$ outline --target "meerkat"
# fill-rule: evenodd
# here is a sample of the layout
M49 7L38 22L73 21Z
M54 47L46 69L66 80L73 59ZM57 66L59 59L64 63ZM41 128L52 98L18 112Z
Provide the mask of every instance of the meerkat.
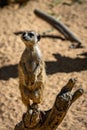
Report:
M21 38L25 45L25 49L21 57L20 61L18 65L19 79L19 87L21 95L22 100L25 105L25 107L26 105L28 109L30 105L30 101L32 101L32 103L36 105L37 104L41 103L43 95L43 91L45 83L45 81L46 77L45 79L46 74L45 69L45 64L40 50L38 42L40 41L40 35L33 31L27 31L22 33Z

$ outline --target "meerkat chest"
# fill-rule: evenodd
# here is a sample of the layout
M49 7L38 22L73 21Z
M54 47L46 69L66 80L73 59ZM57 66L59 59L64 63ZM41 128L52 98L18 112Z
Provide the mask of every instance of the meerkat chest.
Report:
M24 57L26 57L24 59L26 70L29 72L34 72L37 67L39 64L41 60L41 54L39 48L36 48L33 50L26 51L26 53Z

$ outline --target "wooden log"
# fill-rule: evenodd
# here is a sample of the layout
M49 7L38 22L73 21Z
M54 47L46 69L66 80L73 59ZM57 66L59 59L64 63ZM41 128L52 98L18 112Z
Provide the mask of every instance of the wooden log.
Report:
M35 14L41 18L46 21L59 31L59 32L63 34L66 39L71 41L74 42L79 43L75 46L77 47L80 47L82 43L79 39L79 38L76 37L74 33L70 31L70 29L61 22L57 20L53 17L39 10L35 9L34 12Z
M60 124L64 118L68 110L72 103L80 97L83 93L83 89L79 89L72 94L71 91L73 88L76 82L76 80L74 79L70 79L66 85L65 85L57 96L55 102L53 106L50 110L46 111L40 111L35 105L31 105L30 107L24 115L23 113L23 116L22 121L17 124L14 129L15 130L56 130L56 129Z

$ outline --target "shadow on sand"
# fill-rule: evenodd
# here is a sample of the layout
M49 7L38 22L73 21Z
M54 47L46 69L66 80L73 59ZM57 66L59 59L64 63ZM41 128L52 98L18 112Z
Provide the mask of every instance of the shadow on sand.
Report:
M87 70L87 56L83 58L78 58L80 57L74 58L73 58L62 56L59 54L53 54L53 55L56 59L58 61L46 61L46 71L48 75L51 74L57 73L59 72L63 73L63 72L67 73L74 72L78 72ZM18 71L17 67L18 69L18 64L14 64L16 65L3 66L5 67L0 68L0 80L8 80L10 78L17 78L18 76ZM83 55L82 53L81 55Z
M87 58L85 57L86 58L82 58L76 57L78 58L73 58L62 56L59 54L53 54L53 55L56 59L58 61L50 61L52 62L47 61L46 63L47 69L46 67L47 71L47 74L53 74L59 72L63 73L62 72L68 73L73 72L78 72L82 71L87 70Z

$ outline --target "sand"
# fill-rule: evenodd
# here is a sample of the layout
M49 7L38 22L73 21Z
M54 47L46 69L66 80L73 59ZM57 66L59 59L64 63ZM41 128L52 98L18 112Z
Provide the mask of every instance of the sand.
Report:
M41 34L45 32L45 33L50 35L52 34L57 35L62 37L62 35L47 23L44 21L35 16L33 12L36 8L44 11L48 13L53 15L56 18L60 18L61 21L66 25L80 38L82 42L84 47L83 48L75 49L71 49L68 47L72 44L70 41L66 41L68 40L63 41L60 39L42 38L39 44L44 58L46 62L47 80L46 86L44 92L43 102L41 103L40 108L42 110L46 110L52 107L54 101L57 94L63 86L67 83L70 78L75 78L75 76L78 80L74 90L78 89L80 87L84 88L84 92L83 96L78 99L70 108L66 116L61 124L60 123L59 129L62 130L87 130L87 0L86 0L81 4L75 3L70 6L71 5L63 4L57 4L53 6L52 0L46 1L48 0L30 0L26 5L19 7L19 5L18 4L7 6L1 9L0 10L0 130L13 130L14 127L16 123L18 123L21 119L22 115L26 110L26 109L21 100L21 98L18 86L18 73L17 66L20 59L20 57L25 47L19 36L14 36L14 32L18 31L33 30ZM68 1L64 0L66 1L64 2L70 2Z

